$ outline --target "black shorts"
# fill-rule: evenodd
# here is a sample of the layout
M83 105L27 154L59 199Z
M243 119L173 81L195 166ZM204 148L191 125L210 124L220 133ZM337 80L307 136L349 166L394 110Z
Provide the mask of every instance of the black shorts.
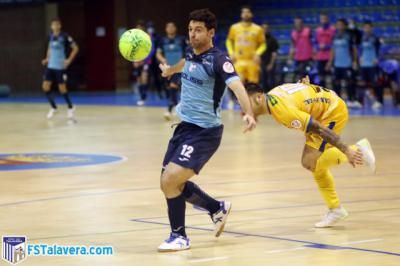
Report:
M140 77L143 71L144 72L148 72L149 70L150 65L148 64L144 64L137 67L134 67L132 71L132 75L135 79Z
M295 73L303 77L309 73L311 71L313 62L312 60L306 60L304 61L296 61L295 64Z
M47 81L55 82L59 84L61 84L66 83L67 79L67 76L65 70L58 70L54 69L46 68L44 75L44 80Z
M376 67L361 67L360 71L362 80L368 83L375 83L377 80L378 68Z
M340 80L351 80L352 78L352 69L350 66L349 68L335 67L334 70L334 76L335 80L339 81Z
M197 175L203 167L217 150L221 142L223 130L223 125L210 128L203 128L193 124L185 122L181 122L174 131L173 137L169 140L168 148L163 161L163 169L171 162L175 163L185 168L192 169Z
M328 60L321 60L317 61L317 66L318 74L321 75L328 75L329 73L330 72L326 70L326 66L328 62Z
M175 73L175 75L174 73L168 81L169 86L172 83L176 85L177 85L178 89L181 85L181 73Z

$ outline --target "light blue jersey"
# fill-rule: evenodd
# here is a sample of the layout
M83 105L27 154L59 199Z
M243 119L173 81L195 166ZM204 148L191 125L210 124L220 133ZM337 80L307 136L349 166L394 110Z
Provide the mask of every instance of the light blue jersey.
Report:
M199 55L195 55L192 48L188 48L186 54L186 62L183 69L181 81L182 81L181 101L176 108L177 113L181 120L205 128L215 127L222 124L220 115L221 103L226 87L230 82L241 79L236 73L230 58L227 55L216 48L212 48L205 52Z
M67 53L69 48L74 45L74 42L72 38L65 33L61 32L61 33L57 35L51 34L49 38L49 46L50 54L48 64L48 68L50 69L61 70L65 70L64 61L67 57Z
M336 33L333 41L334 57L334 65L335 67L344 68L348 68L352 66L352 49L354 44L352 39L350 33L346 32L342 33L337 32L339 33Z
M173 65L179 62L184 56L186 48L186 42L184 37L182 36L176 36L175 38L171 39L167 37L163 37L160 41L159 48L158 48L163 54L167 61L167 64L172 65Z
M374 67L376 66L376 62L378 59L378 55L380 43L378 38L373 35L363 35L360 50L360 66L363 67Z

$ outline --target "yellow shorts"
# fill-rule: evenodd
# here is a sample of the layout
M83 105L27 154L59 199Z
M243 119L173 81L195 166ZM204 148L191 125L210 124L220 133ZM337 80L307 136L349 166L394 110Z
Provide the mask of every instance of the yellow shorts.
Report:
M324 126L329 128L335 132L336 134L340 135L347 124L348 120L348 112L347 107L344 101L340 99L338 102L338 104L327 117L324 117L320 122ZM332 145L323 140L320 136L312 133L306 133L306 145L316 149L322 152L332 147Z
M307 133L309 124L312 117L309 113L302 111L295 107L288 105L286 101L274 95L268 95L268 107L271 114L277 122L289 128L298 129L305 133L306 139L306 145L314 148L322 152L332 146L324 141L319 135L312 133ZM329 128L339 135L347 124L348 118L348 111L345 102L338 98L337 104L330 110L328 109L325 116L320 120L318 120L322 125Z
M253 61L251 60L237 60L234 65L237 73L243 82L248 82L257 83L259 82L260 70L260 66Z

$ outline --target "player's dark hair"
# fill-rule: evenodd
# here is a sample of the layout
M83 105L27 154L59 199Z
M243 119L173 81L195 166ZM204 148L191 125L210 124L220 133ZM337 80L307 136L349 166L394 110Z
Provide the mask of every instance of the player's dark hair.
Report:
M325 16L329 17L328 13L324 12L322 12L321 11L320 16Z
M340 18L336 21L339 22L343 23L345 26L348 26L348 21L344 18Z
M253 13L252 7L249 5L245 5L241 6L241 9L239 10L243 11L243 9L246 9L251 10L249 11Z
M57 17L51 19L51 23L56 22L57 22L61 23L61 19Z
M246 90L249 95L252 95L256 93L264 93L264 91L258 84L254 83L246 83L245 86Z
M136 26L137 27L146 28L145 23L145 21L141 19L139 19L138 21L137 19Z
M364 23L364 25L368 25L372 27L373 25L372 21L370 20L365 20Z
M189 21L193 21L204 22L205 25L208 30L212 29L216 30L217 28L217 20L215 15L208 9L199 9L191 12L189 16Z

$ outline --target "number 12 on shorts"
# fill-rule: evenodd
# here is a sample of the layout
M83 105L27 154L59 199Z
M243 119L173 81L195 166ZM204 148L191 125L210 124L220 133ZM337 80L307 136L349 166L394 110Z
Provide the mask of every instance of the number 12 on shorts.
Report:
M182 146L182 150L180 155L185 157L189 159L190 157L191 159L191 154L192 154L194 150L193 146L187 145L186 144Z

